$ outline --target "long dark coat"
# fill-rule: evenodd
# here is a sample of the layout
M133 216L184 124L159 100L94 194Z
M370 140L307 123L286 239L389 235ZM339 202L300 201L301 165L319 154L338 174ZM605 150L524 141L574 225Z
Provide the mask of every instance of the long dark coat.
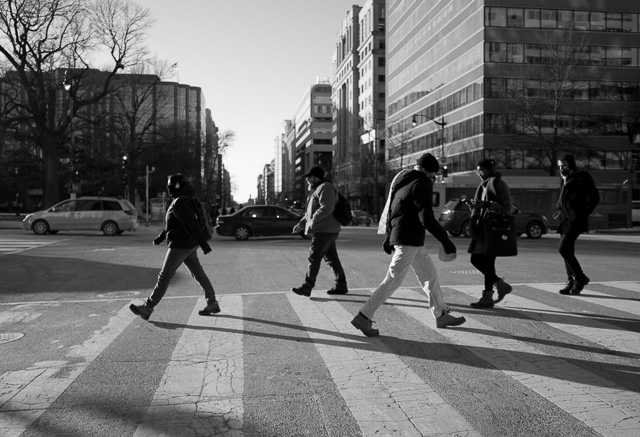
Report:
M505 214L511 214L511 199L510 190L507 184L502 178L501 173L496 172L486 180L482 181L476 190L474 197L475 200L487 200L491 203L488 208L490 211ZM467 252L473 254L484 254L485 250L483 242L473 238ZM485 211L473 211L470 220L474 219L476 215Z

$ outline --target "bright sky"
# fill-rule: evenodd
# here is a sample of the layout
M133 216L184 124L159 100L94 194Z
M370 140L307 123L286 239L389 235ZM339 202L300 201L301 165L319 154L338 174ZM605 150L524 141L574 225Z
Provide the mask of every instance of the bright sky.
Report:
M264 166L273 159L275 137L282 132L283 121L292 118L307 88L316 83L316 77L332 77L332 57L338 30L352 4L363 5L363 0L136 0L141 6L149 8L156 22L149 32L148 45L153 53L172 64L178 62L178 82L201 88L213 118L220 131L233 130L236 134L236 141L223 157L235 189L234 198L239 204L257 196L257 178Z

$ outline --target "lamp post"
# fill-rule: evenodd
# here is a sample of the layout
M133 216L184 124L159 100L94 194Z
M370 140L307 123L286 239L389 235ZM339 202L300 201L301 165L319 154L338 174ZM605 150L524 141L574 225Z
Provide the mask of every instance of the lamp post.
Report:
M69 96L69 111L68 113L70 118L69 123L70 136L69 155L70 172L69 181L69 186L70 198L75 198L75 193L73 189L74 161L73 163L74 155L73 151L74 147L74 141L73 118L73 98L71 93L72 89L72 84L70 79L68 75L68 70L66 70L64 75L63 86L65 90Z
M447 123L442 116L440 121L434 119L424 114L414 114L412 118L412 123L413 127L417 127L417 117L423 117L429 120L434 122L436 125L440 127L440 135L441 157L446 159L444 148L444 129Z
M149 224L150 212L149 188L149 174L155 172L155 167L152 167L150 170L148 164L146 167L146 206L147 204L146 211L146 222L145 226L149 228L150 222Z

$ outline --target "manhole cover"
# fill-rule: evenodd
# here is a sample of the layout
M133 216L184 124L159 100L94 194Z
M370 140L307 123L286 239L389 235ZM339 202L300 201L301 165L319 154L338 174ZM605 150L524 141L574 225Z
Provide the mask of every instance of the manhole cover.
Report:
M15 332L11 332L7 333L0 333L0 344L2 344L12 342L18 340L24 336L24 334L23 333Z

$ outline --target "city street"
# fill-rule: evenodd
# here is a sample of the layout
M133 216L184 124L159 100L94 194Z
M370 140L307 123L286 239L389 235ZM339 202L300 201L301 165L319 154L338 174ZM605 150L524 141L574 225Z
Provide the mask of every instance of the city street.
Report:
M565 279L563 262L556 250L558 235L549 233L536 241L520 237L518 257L497 259L497 273L514 286L514 292L493 309L478 310L468 306L482 294L482 277L469 262L468 239L452 238L458 249L458 260L444 264L437 259L439 243L429 236L426 244L439 272L443 292L455 315L464 315L468 321L461 327L439 330L413 274L374 317L380 338L366 338L349 323L384 276L390 259L381 249L382 239L373 227L346 227L337 243L350 288L348 295L330 296L324 292L333 285L329 268L324 263L310 300L288 291L303 282L309 241L298 236L242 240L214 236L211 254L199 256L214 285L223 312L206 318L197 314L204 305L204 295L183 266L176 275L168 292L147 323L129 311L129 303L142 301L152 289L167 248L150 243L160 228L142 226L136 231L109 238L97 232L71 232L40 236L14 228L0 226L0 437L71 436L376 436L640 436L640 232L587 234L580 237L576 246L578 257L591 281L579 297L557 294Z

